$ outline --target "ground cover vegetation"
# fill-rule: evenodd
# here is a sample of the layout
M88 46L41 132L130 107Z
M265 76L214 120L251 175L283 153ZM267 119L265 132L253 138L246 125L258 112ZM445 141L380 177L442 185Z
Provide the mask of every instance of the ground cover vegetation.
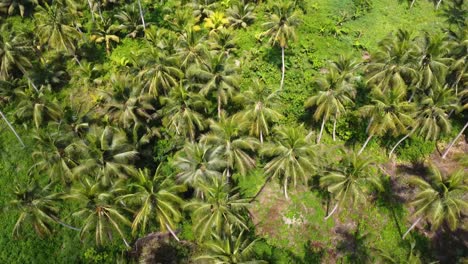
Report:
M467 262L467 145L465 137L468 125L467 24L468 3L462 0L413 1L383 0L306 0L254 1L245 0L87 1L66 0L50 1L0 0L0 201L1 209L0 263L444 263L463 263Z

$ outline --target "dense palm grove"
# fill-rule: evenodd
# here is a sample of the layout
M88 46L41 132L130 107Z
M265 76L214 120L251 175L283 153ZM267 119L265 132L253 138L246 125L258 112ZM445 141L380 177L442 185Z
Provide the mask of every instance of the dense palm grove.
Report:
M172 0L153 4L137 2L60 0L52 1L0 0L0 105L3 133L13 133L18 140L1 143L27 147L34 162L28 171L29 179L14 184L10 203L4 207L18 219L12 231L14 239L29 239L22 234L31 229L43 239L55 234L60 226L78 233L81 241L99 250L118 249L107 261L165 263L194 261L201 263L274 263L274 258L256 253L255 245L259 240L249 208L268 184L280 184L284 200L299 186L321 190L328 214L315 216L330 222L339 211L370 204L384 192L387 173L382 160L375 157L376 147L394 161L404 154L400 147L415 137L440 149L441 158L459 159L466 166L466 153L454 158L449 152L466 130L468 99L466 4L462 1L436 1L436 7L448 14L447 22L435 32L416 33L402 29L392 33L379 42L376 50L359 57L356 53L331 58L316 72L310 85L314 90L303 101L304 116L285 114L289 97L286 56L298 37L303 18L314 13L307 1L256 1ZM407 205L412 218L401 238L407 240L418 226L435 231L451 232L463 227L466 211L467 171L462 169L448 172L427 161L426 177L415 176L409 181L414 191ZM268 45L273 54L280 56L276 84L247 73L256 51L242 52L235 38L239 31L247 31L262 12L262 33L257 35L258 47ZM343 257L342 261L361 263L394 263L392 257L375 250L364 259L357 254ZM254 172L262 179L253 196L241 192L239 182ZM413 251L414 240L407 261L414 264L430 260ZM128 40L133 43L130 49L115 56L114 50ZM362 7L371 6L372 0L352 1ZM169 247L164 252L156 251L163 244ZM408 1L411 8L418 8L416 1ZM112 63L102 62L111 57ZM164 259L172 254L173 260Z

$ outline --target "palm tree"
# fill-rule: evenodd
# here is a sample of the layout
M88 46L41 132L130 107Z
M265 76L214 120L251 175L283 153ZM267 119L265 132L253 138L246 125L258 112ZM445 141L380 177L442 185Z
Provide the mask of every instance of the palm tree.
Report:
M186 143L183 149L177 153L173 163L173 165L177 168L178 172L177 176L178 180L195 188L197 195L202 195L201 190L201 184L204 182L209 182L222 177L221 171L226 168L226 162L220 158L221 147L211 148L210 147L200 143Z
M73 22L73 18L69 8L63 5L58 3L51 5L46 4L45 2L43 6L38 6L38 10L35 14L36 30L41 45L48 45L49 49L60 50L65 50L74 56L75 44L75 40L77 40L80 34L76 28L71 25Z
M254 259L253 254L253 248L255 244L258 239L251 241L247 239L243 236L244 232L242 231L236 236L221 236L213 235L213 239L207 242L202 245L204 252L203 254L195 258L195 260L209 261L215 263L232 264L230 263L248 264L267 263L264 261Z
M39 186L36 180L31 180L31 181L23 185L16 184L15 188L13 192L15 198L10 203L13 209L18 210L20 213L13 229L13 235L17 237L20 236L22 230L26 224L31 224L37 234L41 237L52 234L52 224L59 211L57 204L58 196L56 193L50 193L53 183L45 186Z
M226 167L225 172L229 181L232 172L236 170L242 175L244 175L251 169L255 167L256 162L252 155L252 153L258 145L258 141L252 137L245 137L242 135L242 131L246 126L246 122L233 117L226 117L223 115L218 122L211 120L210 123L210 127L211 131L201 137L200 142L204 143L210 146L220 148L220 153L219 153L226 162Z
M201 241L208 237L213 233L219 236L232 234L233 229L236 230L247 230L247 220L245 216L247 212L248 200L239 198L239 193L236 192L236 189L230 190L228 183L223 180L215 177L211 183L207 184L205 183L201 185L204 195L204 200L195 200L186 204L185 208L192 211L193 225L194 232L198 235L197 240Z
M92 126L86 138L87 151L87 155L84 159L80 160L79 165L73 169L73 173L74 177L82 177L83 175L88 175L95 178L97 180L101 180L102 184L109 185L114 177L126 178L135 170L131 164L138 156L138 152L134 150L133 146L127 143L127 138L124 131L108 126L103 128Z
M174 184L171 178L164 174L160 164L152 177L148 169L140 170L132 175L135 181L124 188L130 193L123 195L117 199L124 201L131 208L137 208L134 215L134 219L132 225L132 231L134 235L139 231L144 234L154 220L157 222L161 231L169 230L178 241L178 239L174 232L175 225L182 217L179 207L183 204L183 200L177 195L185 190L185 186Z
M218 118L222 117L221 116L222 105L227 103L229 99L233 96L238 87L238 76L237 72L238 70L227 56L221 53L222 54L213 54L204 66L200 67L195 65L189 68L187 74L189 78L194 80L196 84L200 89L200 93L205 96L212 94L217 98L217 104Z
M58 121L62 116L62 110L56 101L52 101L46 96L46 92L50 92L49 87L42 86L37 93L29 89L24 91L20 90L16 91L16 94L20 101L17 105L15 112L15 115L19 118L23 120L33 120L35 127L38 128L45 123L43 121L51 121L49 120Z
M11 71L15 69L20 70L23 75L26 75L27 71L32 65L29 56L33 51L30 40L29 42L24 35L13 32L12 33L8 27L8 24L5 24L0 27L0 31L4 32L8 32L11 34L0 34L0 80L7 81L11 76Z
M112 41L113 42L119 43L120 39L115 33L119 30L119 26L115 25L112 24L112 20L110 18L106 18L97 24L89 40L98 43L105 43L106 52L109 56L112 45Z
M78 210L71 215L79 220L82 224L80 235L81 239L87 237L90 233L94 233L95 239L97 245L103 245L108 241L112 241L115 233L121 237L127 247L130 247L125 238L123 226L130 226L131 222L118 210L114 202L115 198L115 192L119 188L115 186L104 187L99 181L94 181L87 177L82 177L77 184L79 184L71 189L70 193L65 195L64 198L76 201L79 206Z
M346 112L346 106L353 105L353 99L355 96L355 90L351 83L346 80L344 75L339 74L337 70L332 67L324 77L316 79L316 82L320 89L320 91L315 95L306 100L305 105L307 107L315 107L314 119L317 121L322 119L322 122L319 135L317 139L317 143L320 143L325 123L331 117L333 117L333 140L335 140L336 121L340 116Z
M238 28L245 28L249 25L253 23L256 17L254 13L255 5L242 0L237 3L232 5L231 7L226 10L228 16L228 20L232 27L237 29Z
M118 27L119 31L122 30L127 33L127 36L135 38L143 33L146 28L147 23L146 25L140 11L140 18L139 16L138 12L134 4L126 6L127 7L115 15L114 16L119 20L120 24ZM139 7L140 5L140 1L138 1ZM141 19L142 23L140 25L140 20Z
M207 102L204 97L198 94L190 92L182 85L178 85L171 90L169 96L161 98L161 102L164 106L161 110L163 118L163 124L167 127L176 131L177 135L185 135L193 142L195 139L197 133L205 128L205 121L202 114L203 110L207 108Z
M403 238L425 217L432 225L432 229L437 229L441 224L446 223L451 230L455 230L458 226L461 215L468 207L468 203L462 198L468 189L466 185L466 172L461 169L445 177L439 169L433 164L429 165L430 172L428 181L418 177L413 177L411 183L420 189L415 196L411 204L415 209L414 216L419 216L410 228L403 236Z
M367 193L374 187L378 189L382 189L382 187L379 175L374 165L374 161L370 156L365 157L355 153L354 151L346 153L336 168L320 178L320 183L321 187L326 188L332 195L336 202L335 206L325 219L326 220L336 211L339 206L345 206L349 201L354 205L358 202L365 202Z
M284 84L285 66L285 57L284 52L287 47L289 42L296 39L295 27L299 26L300 20L296 11L295 13L295 5L291 2L287 1L283 1L279 3L276 3L272 8L270 17L268 22L264 23L263 25L267 30L261 35L268 36L270 45L279 45L281 49L282 57L282 74L280 86L280 90L282 90Z
M261 154L271 158L264 168L266 176L268 175L266 182L271 178L276 177L283 181L283 187L285 198L288 199L287 188L291 181L295 187L298 181L300 181L306 185L308 180L313 174L316 167L316 163L314 160L316 156L314 146L306 135L306 131L303 126L295 127L287 127L283 126L275 128L274 132L275 136L272 143L266 144L261 150Z
M395 36L391 35L379 43L379 51L372 57L372 61L367 68L368 83L374 85L381 90L385 92L387 88L393 89L394 87L409 86L414 86L418 79L418 73L416 69L414 55L415 57L415 49L411 39L411 34L405 30L398 30Z
M177 50L177 55L179 58L181 67L185 69L190 65L194 64L199 66L204 63L208 55L207 47L204 43L206 39L204 34L200 31L196 31L191 28L188 28L180 35L176 50Z
M280 108L280 99L277 91L272 91L257 79L255 79L250 89L241 93L235 97L235 101L236 101L243 106L243 110L238 115L249 123L249 133L251 136L255 136L259 138L261 144L263 145L264 137L270 135L270 127L271 123L276 122L283 117L276 109Z
M229 55L237 49L237 45L235 37L235 34L231 30L224 28L215 31L211 31L209 34L209 43L210 51L218 51L216 52L227 54L225 55L229 57Z
M362 147L358 153L359 156L363 151L373 136L377 135L381 136L389 132L394 136L406 132L408 127L413 123L412 112L414 108L414 105L406 100L406 89L402 86L398 86L384 92L377 88L372 91L372 95L371 104L363 106L359 110L362 116L369 117L368 134L369 135Z
M20 13L21 17L24 17L27 6L28 7L34 6L39 4L37 0L4 0L0 1L0 11L9 15L14 15L16 9L18 9L19 13Z

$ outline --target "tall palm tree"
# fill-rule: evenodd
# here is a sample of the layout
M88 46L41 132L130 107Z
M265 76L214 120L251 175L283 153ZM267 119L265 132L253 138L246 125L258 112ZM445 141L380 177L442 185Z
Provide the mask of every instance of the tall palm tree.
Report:
M322 122L319 135L317 139L317 143L320 143L325 123L329 118L333 117L333 140L335 140L336 120L346 112L346 106L349 106L353 104L353 99L355 95L355 90L352 84L346 80L344 75L339 74L334 68L330 68L327 74L320 78L316 79L316 82L320 89L320 91L315 95L306 100L305 105L307 107L315 107L314 119L318 120L322 119Z
M208 103L204 97L198 94L189 91L181 84L172 89L168 97L161 97L161 103L164 105L161 111L163 118L163 124L167 127L176 131L177 135L183 135L189 138L193 142L198 132L205 128L205 121L202 114L208 106Z
M212 233L219 236L224 234L229 235L235 230L247 230L247 220L245 216L247 213L248 199L241 199L235 189L231 190L230 191L229 184L222 179L215 178L211 183L201 185L204 195L204 200L195 200L185 205L185 208L192 211L193 225L193 229L198 236L198 240L201 241L211 236Z
M267 181L274 177L279 178L283 183L283 189L286 200L288 196L287 192L289 183L292 183L294 187L300 182L307 184L308 179L312 176L316 168L315 155L315 147L306 135L306 131L303 126L295 127L287 127L284 126L275 128L274 133L275 135L272 143L265 144L261 150L262 155L271 158L266 164L264 168L265 172L268 177Z
M20 13L21 17L24 17L27 9L39 4L37 0L4 0L0 1L0 11L9 15L14 15L16 10L18 9L19 13Z
M379 43L379 50L372 58L372 60L367 67L368 83L385 92L387 88L392 89L395 87L408 86L412 86L417 83L419 77L416 69L415 56L415 49L412 41L410 32L403 30L398 30L394 37L392 34Z
M20 100L17 106L15 111L15 115L22 120L32 120L36 128L38 128L46 122L44 121L57 121L61 119L63 115L62 110L56 101L51 101L45 93L49 92L47 87L42 86L38 91L38 93L34 92L30 89L24 90L17 90L16 94L19 100Z
M35 14L36 30L41 45L48 45L49 49L60 50L64 50L73 56L76 47L74 42L79 38L80 34L76 28L72 26L73 20L73 16L69 7L57 3L50 5L45 2L43 6L38 6L38 10Z
M280 106L278 91L272 91L257 79L256 79L250 89L239 94L234 100L243 106L243 110L238 114L249 123L249 133L251 136L255 136L259 138L261 144L263 145L264 137L270 135L270 127L271 123L276 122L283 117L277 110Z
M243 236L244 232L240 232L237 236L221 236L214 235L212 240L205 242L202 246L204 250L203 254L195 258L196 260L209 261L215 263L219 263L228 264L232 263L247 264L267 263L264 261L255 259L253 255L253 249L255 244L258 239L251 241Z
M116 177L127 178L129 174L131 174L134 169L131 163L138 157L138 153L133 146L128 143L126 135L124 131L108 126L103 128L92 126L86 138L87 152L86 158L80 160L79 165L73 169L73 175L77 178L86 175L93 177L97 180L101 180L101 183L107 186L113 182Z
M194 187L198 196L202 195L201 188L201 184L204 182L209 182L222 177L221 171L225 169L227 163L220 157L221 147L211 148L205 144L197 143L186 143L183 149L176 154L173 164L177 169L178 173L176 177L182 182Z
M371 157L365 156L361 156L353 151L346 153L336 168L320 178L320 185L328 190L336 201L335 206L325 219L327 219L336 212L339 206L345 206L349 201L353 206L358 202L365 202L367 193L374 188L382 189L380 178L378 172L374 166L374 161Z
M127 33L127 36L134 38L143 34L147 24L146 24L142 18L142 23L139 22L141 18L138 13L134 4L127 6L121 11L114 16L119 20L120 24L118 28L120 32L122 30Z
M255 6L253 3L249 3L245 1L239 1L226 10L228 16L228 20L232 27L235 28L245 28L249 25L253 23L256 17L254 12Z
M219 153L226 162L226 167L225 172L229 180L232 173L236 170L241 174L244 175L255 166L256 162L252 155L252 153L258 145L258 141L252 137L246 137L241 134L246 125L245 120L239 120L238 118L230 117L225 117L224 114L218 122L211 120L210 125L211 131L201 137L200 142L204 143L213 147L220 147L220 153Z
M148 169L140 170L132 175L135 181L124 188L130 193L121 196L117 199L124 201L131 208L137 208L134 214L134 219L131 227L134 235L138 232L145 234L152 222L157 222L161 231L169 230L176 237L174 231L176 223L182 218L180 207L184 201L177 195L185 190L185 186L174 184L172 179L163 173L160 164L152 177Z
M408 127L413 123L412 112L414 108L414 105L406 100L406 89L402 86L398 86L384 92L377 88L372 91L372 95L371 104L363 106L359 110L362 116L369 118L368 137L358 153L359 156L363 151L371 139L376 135L381 136L390 132L393 135L398 135L406 132Z
M282 74L280 86L280 90L282 90L284 84L285 66L285 48L287 48L289 42L296 39L295 28L300 24L300 20L296 11L295 13L295 6L292 2L288 1L281 1L283 2L277 3L272 7L270 16L268 21L262 25L267 29L262 35L268 37L270 45L279 45L281 49L282 59Z
M24 35L13 32L8 28L8 24L5 24L0 27L0 31L4 32L8 32L11 34L0 34L0 80L7 81L11 76L12 70L16 69L20 70L22 74L26 75L28 69L32 66L30 58L29 58L33 51L30 40L29 42Z
M189 78L195 80L196 86L200 88L200 93L205 96L211 95L215 97L217 101L217 106L218 118L222 117L221 116L222 105L227 103L230 98L233 97L238 88L238 79L237 68L225 54L222 53L218 54L213 54L204 66L200 67L195 65L189 68L187 74Z
M113 240L114 234L118 234L122 239L127 247L130 247L125 238L125 231L124 226L130 226L131 222L119 210L115 203L116 190L119 190L118 186L112 185L105 188L100 181L95 181L88 177L82 177L65 197L63 198L78 202L79 209L71 215L83 224L80 233L81 239L84 239L92 233L94 233L95 240L97 245L102 245L109 241Z
M119 26L113 24L111 19L110 18L106 18L98 23L96 23L96 27L93 29L92 34L89 40L98 43L104 43L105 45L107 55L110 55L110 52L112 47L112 43L114 42L119 43L120 39L118 35L116 35L118 30L119 30Z
M425 217L432 225L432 229L437 229L445 222L452 231L457 228L462 213L468 209L468 203L464 200L463 196L468 189L466 182L466 171L459 170L445 177L440 170L433 164L430 164L429 182L419 177L413 177L410 182L419 189L411 203L415 208L414 216L419 216L415 222L403 236L403 238Z
M176 50L177 50L177 55L179 58L181 67L186 70L190 65L194 64L199 66L204 63L208 55L207 47L204 43L206 39L205 35L200 31L196 31L191 28L187 28L180 34L179 39Z

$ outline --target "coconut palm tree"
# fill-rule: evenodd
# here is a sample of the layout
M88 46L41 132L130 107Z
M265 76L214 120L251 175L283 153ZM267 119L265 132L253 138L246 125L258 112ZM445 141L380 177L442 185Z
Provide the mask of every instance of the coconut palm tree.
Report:
M195 188L198 196L202 196L201 189L201 184L204 182L209 182L222 177L222 172L226 167L226 163L220 156L221 149L220 147L212 148L204 144L198 143L186 143L183 149L176 154L173 164L177 169L178 172L176 176L178 180Z
M210 120L210 132L201 137L200 142L204 143L210 146L220 148L220 153L219 153L226 162L226 167L225 171L228 180L235 170L242 175L244 175L251 169L255 167L256 162L252 154L258 145L258 141L252 137L246 137L241 134L247 124L245 120L239 120L238 118L228 117L223 115L218 122Z
M353 99L355 96L355 90L352 84L346 80L344 75L341 75L338 71L331 67L325 76L316 79L316 83L320 90L317 94L307 99L305 103L305 107L315 107L315 111L313 116L316 121L321 119L322 121L319 135L317 139L317 143L320 143L325 123L333 116L333 140L335 140L336 122L338 118L346 112L346 107L353 104Z
M69 54L74 55L75 47L75 41L79 38L80 34L79 32L72 24L74 20L70 8L58 3L51 5L45 3L38 7L35 13L36 32L41 45L47 45L49 49L64 51L67 51Z
M236 236L221 236L213 235L213 237L210 241L203 243L202 247L203 249L203 254L195 258L196 260L207 261L215 263L223 263L227 264L234 263L254 264L261 263L268 263L261 260L254 259L253 248L255 244L258 239L251 241L243 236L244 232L242 231Z
M0 3L0 12L5 13L9 15L14 15L16 10L18 9L19 13L20 13L21 17L24 17L27 9L35 6L39 4L37 0L1 0Z
M411 39L411 35L408 31L399 29L394 37L392 34L379 43L379 50L376 54L372 56L372 60L367 67L367 83L368 83L385 92L388 89L393 89L394 87L409 86L414 86L419 79L418 71L416 70L415 55L415 49Z
M398 86L384 92L377 88L372 91L372 95L371 104L363 106L358 110L363 117L368 117L370 121L368 127L368 137L358 153L359 156L363 151L371 139L376 135L381 136L385 134L390 133L395 136L406 132L408 127L413 123L412 112L414 109L414 105L406 100L406 89L402 86Z
M229 8L226 11L228 16L228 20L230 24L233 28L247 28L247 26L253 23L256 18L254 11L255 7L254 3L249 3L243 0L234 4Z
M215 97L217 101L217 106L218 118L222 117L221 116L222 105L227 104L229 99L233 97L238 88L238 79L237 68L223 53L212 55L204 66L200 67L195 65L189 68L187 74L190 80L194 80L202 95Z
M295 187L299 181L305 184L313 174L316 168L315 153L316 149L312 143L306 135L306 131L303 126L295 127L288 127L282 126L274 129L274 137L273 142L265 144L261 150L261 154L269 158L270 158L264 167L265 173L268 177L267 181L273 177L278 178L283 182L283 189L286 200L288 196L287 192L289 183Z
M424 218L431 223L432 229L438 229L444 222L452 231L458 227L461 216L468 208L468 203L464 200L463 196L468 189L466 182L466 172L463 170L459 170L445 177L440 170L433 164L429 164L430 171L429 178L427 181L419 177L413 177L410 182L419 189L410 205L415 207L414 216L419 216L413 224L403 236L403 238Z
M373 188L382 189L380 177L376 168L374 165L375 161L370 156L361 156L353 151L346 153L335 169L333 169L325 175L320 178L320 183L321 187L326 188L331 194L334 200L336 201L335 206L325 219L327 219L336 212L339 206L346 206L346 204L350 202L353 206L358 202L365 202L368 194Z
M205 35L200 31L196 31L191 28L187 28L180 34L179 39L176 50L177 50L177 55L180 61L180 64L183 69L187 69L190 65L194 64L199 66L205 63L208 53L206 45L204 44L206 39Z
M161 103L164 105L161 111L163 118L163 124L167 127L176 131L177 135L183 135L189 138L193 142L198 132L205 128L205 121L202 114L208 106L206 99L202 96L198 94L190 92L181 84L173 88L168 97L161 97Z
M139 12L136 8L134 4L127 6L121 11L113 16L118 19L120 24L118 27L118 30L127 33L127 37L136 38L137 36L141 36L145 29L147 24L142 22L144 21L143 19L141 24L140 21L141 17L139 16Z
M118 199L125 202L125 204L131 208L137 208L134 214L134 219L131 227L134 235L138 232L145 234L153 222L157 222L161 231L169 230L177 240L174 231L176 223L181 220L182 216L179 208L183 204L183 200L177 195L186 190L185 186L174 184L173 180L169 176L164 174L160 164L152 176L148 169L140 170L132 175L134 181L124 188L128 194L121 195Z
M138 156L138 152L131 145L127 143L127 137L124 131L108 126L104 128L93 126L90 130L86 137L87 152L87 156L79 161L79 165L73 169L73 174L76 179L84 175L88 175L95 178L97 180L101 180L101 183L106 186L110 184L114 181L115 177L126 178L135 170L131 164Z
M204 200L194 200L185 205L185 208L192 211L193 227L195 234L197 234L197 240L201 241L211 236L212 233L219 236L224 235L231 235L233 230L247 230L247 220L245 216L247 213L248 199L241 199L235 189L230 190L229 184L222 179L215 177L211 183L206 183L200 184L204 194Z
M90 41L92 41L98 43L105 43L106 52L109 56L112 46L112 42L120 43L120 38L116 35L118 30L119 30L119 26L113 24L111 18L107 18L97 23L95 28L93 29L91 37L90 36Z
M275 45L279 45L281 49L282 59L282 74L280 86L280 90L282 90L284 84L285 66L285 48L287 48L289 42L296 39L295 28L299 25L300 21L298 14L295 10L295 6L292 2L288 1L282 1L279 3L275 3L271 10L269 21L263 24L266 29L266 31L262 33L262 36L265 36L269 38L269 43L274 46Z
M12 75L12 71L16 69L20 71L23 75L26 75L28 69L32 67L30 56L33 50L30 41L28 41L24 35L13 32L8 28L9 24L5 24L0 27L0 31L4 32L8 32L11 34L0 34L0 80L5 81L9 79Z
M112 241L115 234L119 235L127 247L130 247L125 238L125 231L124 226L130 226L131 222L119 210L115 203L116 193L119 188L115 185L111 185L107 187L103 186L100 181L95 181L88 177L82 177L64 198L76 202L79 207L72 215L79 222L83 224L80 233L80 237L82 240L94 233L95 240L97 245L103 245L107 242Z
M234 32L231 30L224 28L215 31L211 31L209 34L209 42L210 51L217 51L217 52L226 54L228 57L231 53L236 51L238 46L237 45Z

